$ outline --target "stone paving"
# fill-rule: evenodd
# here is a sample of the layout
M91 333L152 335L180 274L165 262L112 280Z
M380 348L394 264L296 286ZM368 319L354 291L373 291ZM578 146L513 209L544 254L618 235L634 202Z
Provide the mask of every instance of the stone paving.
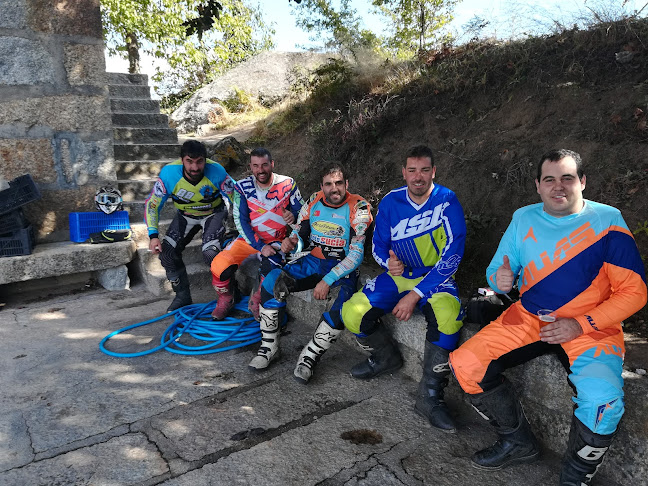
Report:
M282 339L283 358L264 373L251 373L246 366L256 351L256 346L204 356L182 356L164 351L138 358L113 358L99 351L98 343L110 331L163 314L168 302L136 287L132 291L111 292L96 290L26 303L8 303L0 313L0 360L2 367L0 409L0 485L146 485L191 486L230 484L253 485L540 485L557 484L558 458L547 452L537 464L488 473L470 467L471 452L494 441L493 431L462 401L450 403L457 412L460 428L457 434L446 434L431 428L413 412L415 382L400 372L367 382L352 379L347 370L363 357L360 350L340 341L324 356L311 383L305 387L292 378L293 364L316 324L291 321ZM133 330L108 343L109 349L130 352L156 346L169 320ZM596 484L614 484L601 477Z

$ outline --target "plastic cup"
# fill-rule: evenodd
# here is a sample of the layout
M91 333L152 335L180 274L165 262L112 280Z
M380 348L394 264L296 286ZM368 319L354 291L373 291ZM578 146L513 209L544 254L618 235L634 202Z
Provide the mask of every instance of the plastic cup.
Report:
M556 318L555 312L553 310L547 309L542 309L536 312L540 320L545 323L555 322Z

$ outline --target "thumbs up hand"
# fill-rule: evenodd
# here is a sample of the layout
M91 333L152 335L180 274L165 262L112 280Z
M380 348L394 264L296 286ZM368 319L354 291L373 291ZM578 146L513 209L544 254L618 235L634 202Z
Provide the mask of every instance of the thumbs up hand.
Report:
M515 278L515 274L513 272L511 268L509 259L507 255L504 255L503 260L503 264L497 269L496 276L496 284L499 290L504 293L508 292L512 289Z
M287 208L283 208L282 211L282 217L284 220L286 224L291 225L295 223L295 218L292 212Z
M393 251L394 250L389 250L388 269L389 273L393 276L399 276L403 274L405 266L402 261L400 261Z

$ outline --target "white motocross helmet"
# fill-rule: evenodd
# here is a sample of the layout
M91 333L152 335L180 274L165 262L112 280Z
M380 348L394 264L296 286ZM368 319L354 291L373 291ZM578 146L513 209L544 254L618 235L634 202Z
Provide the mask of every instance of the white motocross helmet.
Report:
M97 192L94 199L96 208L106 214L110 214L123 208L122 200L122 196L119 190L107 186L105 187L101 187Z

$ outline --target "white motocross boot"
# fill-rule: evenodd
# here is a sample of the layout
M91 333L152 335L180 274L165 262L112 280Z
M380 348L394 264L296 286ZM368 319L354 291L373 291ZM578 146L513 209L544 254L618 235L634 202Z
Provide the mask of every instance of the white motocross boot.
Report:
M265 369L269 366L271 362L279 357L279 342L280 330L279 319L280 309L266 309L261 305L259 306L260 322L260 328L262 335L262 343L255 358L253 358L249 364L250 369L256 371L260 371Z
M334 329L323 319L318 326L311 340L303 349L300 355L294 372L294 376L297 381L306 385L312 376L314 367L324 354L337 339L342 330Z

